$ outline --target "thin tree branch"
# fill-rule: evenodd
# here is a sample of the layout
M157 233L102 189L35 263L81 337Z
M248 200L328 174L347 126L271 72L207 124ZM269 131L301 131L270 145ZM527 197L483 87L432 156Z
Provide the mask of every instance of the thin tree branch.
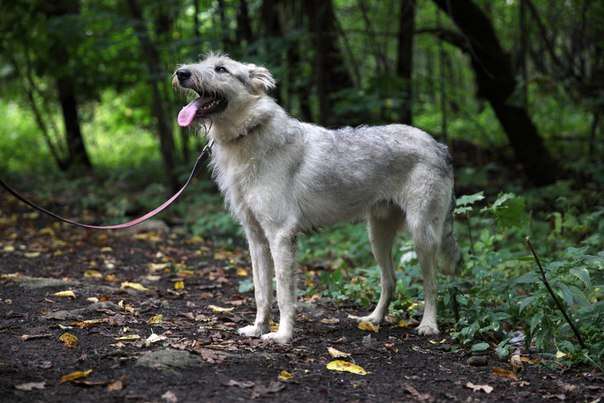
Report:
M552 298L563 315L565 319L571 328L577 339L582 348L586 347L579 331L575 326L570 318L561 302L559 301L549 283L546 277L546 275L539 258L529 238L530 237L526 237L526 243L534 258L540 271L542 281L546 287Z

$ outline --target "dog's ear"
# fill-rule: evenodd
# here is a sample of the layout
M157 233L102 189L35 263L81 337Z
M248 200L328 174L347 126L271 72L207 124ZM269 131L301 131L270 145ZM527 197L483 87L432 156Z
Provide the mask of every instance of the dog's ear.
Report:
M249 64L249 79L251 89L255 93L260 93L262 92L267 93L276 86L276 81L272 76L269 70L261 66L257 66L253 64Z

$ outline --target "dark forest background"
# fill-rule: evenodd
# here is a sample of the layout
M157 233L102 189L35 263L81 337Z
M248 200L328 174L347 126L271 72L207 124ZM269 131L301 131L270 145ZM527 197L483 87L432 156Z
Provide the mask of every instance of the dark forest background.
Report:
M451 147L456 166L457 230L467 261L459 279L443 279L444 289L459 289L462 318L453 325L453 336L463 344L486 339L497 342L500 354L509 354L509 331L521 328L541 351L563 351L567 359L600 365L604 349L601 324L604 319L604 205L601 201L604 187L604 2L596 0L549 1L545 0L164 0L77 0L34 1L17 0L0 2L0 174L51 207L88 219L116 222L156 206L183 181L203 142L203 136L176 126L176 113L188 101L171 88L171 75L179 63L193 62L208 51L223 51L235 58L268 66L279 83L273 95L293 117L332 126L402 122L420 127ZM362 224L345 226L300 240L300 259L306 270L308 292L368 305L377 298L379 282ZM242 233L225 211L206 171L182 201L162 218L175 230L232 244L242 243ZM575 343L570 329L543 289L522 240L530 235L545 258L560 298L581 323L588 348ZM408 241L396 250L396 259L407 268L400 273L394 312L405 312L421 294L419 270ZM451 306L445 291L440 301L446 311ZM240 292L250 291L250 280L241 281Z

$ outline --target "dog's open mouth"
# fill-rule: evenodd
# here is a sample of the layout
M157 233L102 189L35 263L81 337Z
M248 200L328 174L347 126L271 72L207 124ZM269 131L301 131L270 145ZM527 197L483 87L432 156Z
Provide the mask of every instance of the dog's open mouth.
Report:
M225 98L219 95L209 96L204 96L202 95L197 98L182 108L178 115L177 120L180 127L190 127L196 119L202 119L216 113L223 111L227 107L227 102Z

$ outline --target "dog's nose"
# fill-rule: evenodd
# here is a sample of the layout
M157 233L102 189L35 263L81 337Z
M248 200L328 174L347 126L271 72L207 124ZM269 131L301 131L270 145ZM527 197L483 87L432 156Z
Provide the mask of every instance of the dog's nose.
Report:
M176 75L178 79L181 83L186 80L190 78L192 74L190 70L182 68L176 71Z

